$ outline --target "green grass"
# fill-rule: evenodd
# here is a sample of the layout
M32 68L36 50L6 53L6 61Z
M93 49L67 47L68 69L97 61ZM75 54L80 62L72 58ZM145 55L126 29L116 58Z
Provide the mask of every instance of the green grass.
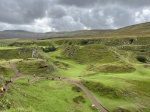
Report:
M45 63L47 62L42 61L38 61L36 62L35 60L35 62L31 60L27 61L23 61L16 63L16 67L20 70L20 72L24 74L31 75L36 74L38 76L45 76L50 77L52 72L54 71L54 70L53 66L51 66L47 64Z
M0 76L4 77L6 79L10 78L14 76L15 76L15 74L13 70L11 69L9 65L3 64L0 66Z
M135 70L135 68L130 65L122 65L118 63L119 64L114 63L116 64L111 64L99 65L95 65L93 64L92 66L92 64L87 67L87 70L91 71L92 70L93 71L105 73L128 73L136 71Z
M140 71L139 69L134 72L130 73L123 73L117 74L109 73L102 73L89 76L87 76L84 78L85 80L91 82L88 84L85 83L85 86L91 90L97 98L108 110L113 111L118 107L122 107L128 110L133 111L143 111L141 110L148 112L148 110L150 107L150 97L149 93L150 91L148 87L149 83L150 85L149 79L150 81L150 74L149 76L150 70L146 68L142 68ZM118 97L115 96L118 94ZM142 105L141 103L142 101ZM100 90L97 90L98 89ZM103 91L100 91L101 90ZM111 103L108 103L109 102Z
M5 60L0 60L0 79L1 77L0 83L0 87L4 86L6 80L10 79L10 78L15 76L16 75L13 70L12 70L8 64L9 62Z
M27 79L21 79L15 82L14 82L11 88L8 92L7 97L11 99L11 109L6 112L13 112L20 111L25 112L23 111L39 112L43 111L46 112L53 111L71 112L69 111L76 112L82 112L84 111L89 112L93 112L93 111L90 107L91 104L89 100L85 95L83 92L77 93L79 92L75 92L71 89L72 87L72 85L66 83L61 81L41 80L38 81L33 83L28 84L26 80ZM84 97L85 101L84 103L81 102L78 104L73 101L73 99L81 95Z
M20 59L31 58L32 55L31 52L32 54L31 49L27 48L27 52L25 53L21 53L19 56L18 50L20 49L0 49L0 59Z
M4 50L11 49L18 49L20 47L0 47L0 50Z
M4 79L12 77L15 75L8 65L8 61L15 62L19 62L15 64L18 69L23 73L31 76L35 74L39 76L53 77L58 76L70 78L76 80L83 80L83 84L87 87L98 101L106 108L111 112L119 111L129 111L134 112L139 111L148 112L150 108L150 91L149 87L150 83L150 56L149 47L150 37L127 37L119 36L115 38L75 38L61 39L35 40L17 40L22 45L19 47L27 47L30 51L19 56L18 53L18 47L10 47L9 45L15 42L14 40L0 41L0 45L3 45L0 48L0 75L2 75ZM42 111L46 112L50 110L52 111L73 112L88 112L95 111L90 107L91 103L85 94L76 88L73 89L74 86L61 81L44 80L40 80L32 78L31 83L27 84L27 78L14 81L3 100L11 100L11 109L5 111L12 112L20 111L25 112L25 111L34 112ZM36 59L22 60L22 59L31 57L31 53L30 50L34 47L38 47L40 58L44 58L43 62L41 59ZM57 50L53 52L46 53L42 51L41 47L46 47L52 45L57 46ZM143 56L148 59L146 63L139 62L136 58L138 56ZM130 42L131 38L135 40L135 42L131 44ZM5 101L3 104L7 105Z
M97 98L108 110L113 111L119 109L133 111L141 110L145 110L149 108L148 101L145 99L149 99L149 96L145 96L145 94L148 95L149 93L147 89L146 85L149 85L149 78L148 73L150 73L149 69L148 68L144 68L141 66L135 64L138 62L132 64L132 60L130 64L126 63L129 62L129 59L136 60L136 58L134 57L127 57L129 58L124 57L123 51L119 51L119 58L112 63L114 64L107 64L106 61L102 62L98 61L100 60L95 60L100 56L95 53L94 56L97 56L93 58L92 59L89 55L93 56L90 54L88 54L88 58L86 58L87 54L86 47L87 47L89 51L90 46L93 52L99 52L95 50L101 49L103 48L98 48L99 45L89 45L80 47L76 46L72 46L66 47L70 49L67 52L74 55L68 59L65 59L65 58L61 56L61 54L60 50L54 53L49 54L45 54L48 56L49 55L50 56L52 60L57 60L57 64L59 62L63 62L69 64L68 69L64 70L59 70L59 75L68 77L72 78L76 78L79 76L86 80L91 81L95 84L94 87L90 85L93 85L91 84L85 86L90 86L92 87L88 89L94 88L95 89L93 93ZM79 49L81 53L75 52L77 53L74 53L75 49ZM97 90L98 92L99 88L102 88L100 93L98 96ZM96 64L88 60L92 60L99 63ZM141 99L144 103L141 105L140 103ZM106 46L102 49L108 50ZM93 66L92 70L88 70L91 69L91 65ZM84 57L83 61L81 57L82 56ZM99 85L98 91L96 88ZM140 93L140 91L142 91L145 93ZM72 61L72 59L76 61L76 62ZM89 62L91 64L87 66ZM109 102L115 102L113 103L107 103ZM120 58L121 54L123 56ZM116 57L115 55L112 56ZM107 59L107 57L104 58ZM102 51L104 54L103 50ZM105 53L104 56L106 55ZM76 57L73 56L75 55ZM83 64L78 64L81 63ZM141 95L142 97L139 96Z
M115 55L110 51L108 50L106 46L95 44L91 44L93 45L87 45L83 47L73 46L67 46L64 51L63 55L67 58L69 59L73 59L77 61L77 62L82 64L95 63L110 63L116 61L117 61L117 59L116 55Z
M73 60L64 59L61 55L61 51L59 48L57 51L50 53L45 53L42 51L38 52L41 53L39 54L46 58L48 64L53 66L54 67L54 71L53 74L58 76L65 77L71 77L69 78L77 77L81 75L82 75L83 72L86 72L86 66L84 65L78 64L78 63L73 61Z
M2 47L6 47L10 44L14 42L18 41L18 39L3 39L5 40L0 40L0 46Z

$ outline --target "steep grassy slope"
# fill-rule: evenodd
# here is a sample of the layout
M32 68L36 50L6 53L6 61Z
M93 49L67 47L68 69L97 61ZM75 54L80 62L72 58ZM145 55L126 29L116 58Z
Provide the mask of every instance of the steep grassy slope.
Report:
M116 37L120 36L121 37L122 36L123 38L123 36L127 37L131 36L136 37L144 37L148 36L149 38L150 32L150 22L146 22L148 23L143 23L130 26L118 29L116 31L110 32L111 33L107 35L107 34L105 35L112 37Z
M47 63L43 61L39 61L35 62L32 60L27 60L29 61L25 61L19 62L15 64L18 69L19 67L20 72L24 74L30 75L34 75L35 74L37 76L45 76L49 77L52 75L50 75L54 70L53 66L48 65Z
M4 60L0 60L0 77L6 78L7 79L11 77L15 76L15 75L14 71L9 67L11 66L7 64L9 64L9 62Z
M85 77L83 83L88 89L92 91L93 95L94 93L96 98L97 97L102 104L111 111L113 111L117 109L127 110L132 112L137 111L141 111L148 112L148 111L150 107L149 103L150 98L149 93L150 91L148 87L146 86L150 84L149 79L150 81L149 71L150 73L149 69L143 69L145 68L136 71L132 73L116 73L118 74L108 73L110 74L101 73Z
M127 32L140 33L144 33L142 34L147 33L148 33L150 28L150 22L146 22L148 23L143 23L130 26L123 28L118 29L119 32Z
M62 53L65 57L69 59L73 59L77 61L79 63L110 63L116 61L117 61L117 59L113 53L107 49L108 48L102 45L95 44L93 45L88 45L79 47L77 46L67 46L63 49L65 49L63 53Z
M71 112L69 111L76 112L76 111L83 112L83 111L90 112L94 112L90 106L90 102L87 98L83 92L76 92L72 90L72 88L73 86L68 84L64 82L59 81L43 80L36 80L32 82L29 84L27 81L27 79L21 79L16 82L14 82L6 97L9 99L11 99L11 109L4 112L12 112L17 111L22 112L26 111L31 112L39 112L44 111L42 112L56 111ZM73 99L78 96L83 96L85 101L83 102L85 103L79 102L79 104L78 104L73 101Z
M30 53L32 53L30 49L27 49L26 53L21 53L19 56L18 49L13 49L9 50L11 49L2 50L4 49L0 50L0 59L20 59L18 58L22 59L23 57L23 59L27 58L31 58L32 54Z

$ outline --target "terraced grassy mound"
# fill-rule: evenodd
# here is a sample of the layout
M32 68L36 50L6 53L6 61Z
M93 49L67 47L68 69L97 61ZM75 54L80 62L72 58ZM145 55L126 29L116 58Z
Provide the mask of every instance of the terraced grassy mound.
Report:
M85 63L83 64L88 63L110 63L116 61L117 61L117 59L116 55L115 55L105 47L106 46L93 44L92 45L88 45L80 47L78 46L69 46L65 47L65 49L63 53L63 54L66 58L75 60L80 63Z
M54 70L53 66L49 65L45 62L43 61L39 61L35 62L31 60L27 61L23 61L16 63L16 67L20 70L21 73L29 75L33 75L36 74L36 76L47 76L47 77L51 76L51 74Z
M23 52L19 54L18 50L19 52L19 49L0 49L0 59L22 59L31 58L32 56L32 49L26 48L24 49L27 49Z
M141 111L148 112L150 107L149 102L150 98L149 94L150 90L149 90L148 86L150 83L149 81L150 77L149 72L150 72L148 68L145 68L141 66L136 68L137 70L131 73L100 73L86 76L82 82L83 82L84 86L86 86L95 96L103 105L106 105L106 109L107 108L111 111L117 111L118 107L119 108L122 110L130 111L132 112Z
M150 49L149 45L132 45L134 46L129 45L127 46L118 47L119 51L117 52L122 53L123 53L123 52L127 54L128 60L131 62L137 63L140 61L136 59L138 58L136 57L142 57L146 59L145 63L150 63L150 51L149 53Z
M120 64L116 65L110 65L112 64L108 65L110 64L104 65L92 65L92 64L88 66L87 69L87 70L92 71L94 71L106 73L128 73L136 71L135 70L135 68L130 65L118 65Z
M1 78L0 82L3 81L1 82L5 83L5 81L9 79L14 76L15 76L15 75L14 71L10 68L9 62L4 60L0 60L0 80Z
M122 97L121 92L121 91L116 90L118 89L112 88L110 87L97 82L87 81L82 81L82 82L84 85L85 86L90 90L97 93L98 94L102 96L108 97L112 99L115 98L113 99L120 98Z

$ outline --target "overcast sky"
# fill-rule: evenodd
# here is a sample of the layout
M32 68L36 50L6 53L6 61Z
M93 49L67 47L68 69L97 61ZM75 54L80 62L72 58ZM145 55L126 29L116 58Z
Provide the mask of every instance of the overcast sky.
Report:
M24 30L36 32L62 31L70 31L88 29L107 29L118 28L138 23L146 22L150 22L150 0L0 0L0 31L5 30Z

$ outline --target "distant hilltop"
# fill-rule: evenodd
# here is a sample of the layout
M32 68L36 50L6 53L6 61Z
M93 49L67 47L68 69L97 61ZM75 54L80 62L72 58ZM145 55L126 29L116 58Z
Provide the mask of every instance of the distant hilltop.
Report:
M113 29L103 30L99 29L95 30L83 30L67 32L54 32L38 33L32 32L21 30L10 30L0 31L0 39L11 39L15 38L28 39L40 39L57 38L63 38L84 37L121 37L119 36L128 37L130 36L135 37L145 37L150 35L150 22L146 22L146 23L137 24L135 25L129 26L122 28L114 30Z

